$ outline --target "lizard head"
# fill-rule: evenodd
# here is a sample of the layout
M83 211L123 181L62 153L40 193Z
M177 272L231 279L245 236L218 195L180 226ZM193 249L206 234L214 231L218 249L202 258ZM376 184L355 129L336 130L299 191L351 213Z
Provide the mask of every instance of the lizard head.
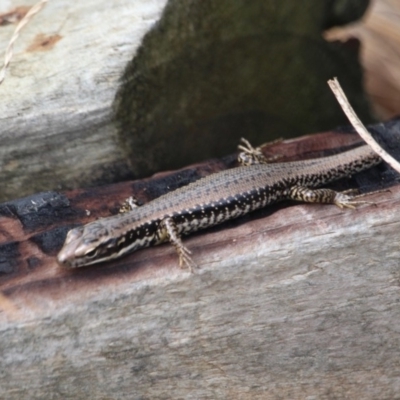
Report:
M71 268L75 268L105 261L113 258L120 253L114 249L119 246L116 239L110 237L109 233L105 225L100 222L96 221L81 227L75 228L69 231L66 237L64 244L57 257L57 260L60 265Z

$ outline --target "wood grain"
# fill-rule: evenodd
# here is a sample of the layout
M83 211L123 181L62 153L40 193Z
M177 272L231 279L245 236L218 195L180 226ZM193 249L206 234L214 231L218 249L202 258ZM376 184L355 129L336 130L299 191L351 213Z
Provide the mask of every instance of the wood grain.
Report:
M218 162L201 165L145 180L61 194L51 192L0 206L0 266L2 270L0 280L0 397L9 399L78 398L102 399L107 398L163 399L168 398L224 399L337 398L389 399L397 396L399 384L400 331L400 289L399 260L400 218L397 210L400 199L400 189L393 174L383 165L343 183L344 187L359 186L369 189L389 185L391 190L367 198L374 203L354 210L340 210L335 206L282 204L184 239L200 268L195 274L178 269L175 250L169 244L143 250L116 261L97 266L70 271L55 265L55 255L69 226L115 212L121 199L134 192L143 202L160 194L175 184L232 165L232 156ZM329 133L277 144L273 150L293 158L301 157L311 149L319 156L331 147L345 146L359 140L349 134ZM59 218L47 218L52 209Z
M112 103L126 64L132 59L144 36L159 19L167 0L140 0L124 2L100 2L91 0L82 2L57 1L48 3L30 22L24 29L14 47L14 55L4 82L1 86L2 100L0 104L0 139L1 201L34 193L38 191L81 187L120 180L129 176L129 169L117 141L117 130L112 120ZM0 26L0 48L5 50L16 24ZM5 15L16 13L20 6L27 7L34 4L37 0L14 0L8 9L1 7Z
M117 182L150 175L158 171L180 168L197 161L226 154L226 147L234 146L242 134L253 140L271 139L283 133L292 136L332 127L344 122L345 118L326 86L327 79L338 74L359 115L368 123L368 108L361 89L361 76L356 53L325 42L320 33L328 18L338 19L342 13L354 19L366 9L364 3L351 7L335 7L336 0L327 6L319 0L313 0L303 4L287 0L283 6L276 7L275 0L240 1L186 0L84 1L57 0L49 2L25 27L14 46L14 55L1 88L0 117L0 202L48 190L64 190ZM21 13L37 0L14 0L0 3L0 49L6 49Z

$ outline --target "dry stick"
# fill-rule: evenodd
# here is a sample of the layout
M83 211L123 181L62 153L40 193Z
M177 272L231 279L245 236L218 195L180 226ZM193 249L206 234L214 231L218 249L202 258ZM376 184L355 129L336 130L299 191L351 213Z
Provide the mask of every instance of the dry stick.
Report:
M358 117L353 109L350 104L336 77L332 80L328 80L328 83L336 98L353 127L356 131L361 137L372 149L374 151L395 170L400 173L400 163L396 160L380 147L380 146L371 135Z
M0 72L0 86L3 81L5 77L5 73L8 66L12 58L13 54L13 46L18 37L20 32L23 28L30 20L34 15L40 11L48 0L41 0L32 7L28 12L21 20L18 24L11 38L6 50L4 59L4 63L2 68Z

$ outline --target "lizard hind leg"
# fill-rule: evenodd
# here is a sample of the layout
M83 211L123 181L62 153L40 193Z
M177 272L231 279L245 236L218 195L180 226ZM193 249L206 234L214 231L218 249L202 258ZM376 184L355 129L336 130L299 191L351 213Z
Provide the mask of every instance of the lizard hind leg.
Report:
M172 218L168 217L161 221L161 226L170 242L175 248L178 254L179 258L179 267L182 268L185 266L192 272L194 272L194 270L197 266L191 257L191 251L183 245L182 241L180 237L175 223Z
M340 208L350 208L355 209L357 205L366 204L371 204L371 202L357 200L357 197L359 197L357 189L352 189L341 192L339 192L329 189L311 189L306 187L300 186L294 186L288 189L287 197L292 200L313 203L319 203L334 204Z
M282 139L278 139L271 142L265 144L256 148L253 147L247 139L241 138L241 144L238 145L238 149L242 151L238 154L238 162L243 166L247 166L257 164L267 164L281 157L281 155L277 155L269 157L267 157L262 153L261 146L270 146L278 142L282 142Z

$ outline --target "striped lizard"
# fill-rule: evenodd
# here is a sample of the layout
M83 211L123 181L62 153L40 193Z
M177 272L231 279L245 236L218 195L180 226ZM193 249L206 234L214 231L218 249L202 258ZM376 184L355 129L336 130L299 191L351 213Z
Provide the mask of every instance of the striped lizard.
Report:
M380 158L366 145L336 155L309 160L268 164L268 160L262 154L260 148L254 148L243 138L244 145L238 147L243 151L239 156L240 166L210 175L159 197L144 205L122 214L100 219L69 231L64 244L57 258L59 264L71 268L84 266L114 259L139 249L169 241L175 248L178 254L180 267L186 265L192 272L196 265L191 257L191 252L182 244L181 236L239 217L270 204L288 199L297 201L335 204L341 208L346 207L353 208L362 202L357 200L348 192L339 192L329 189L318 189L320 186L371 167L381 162Z

